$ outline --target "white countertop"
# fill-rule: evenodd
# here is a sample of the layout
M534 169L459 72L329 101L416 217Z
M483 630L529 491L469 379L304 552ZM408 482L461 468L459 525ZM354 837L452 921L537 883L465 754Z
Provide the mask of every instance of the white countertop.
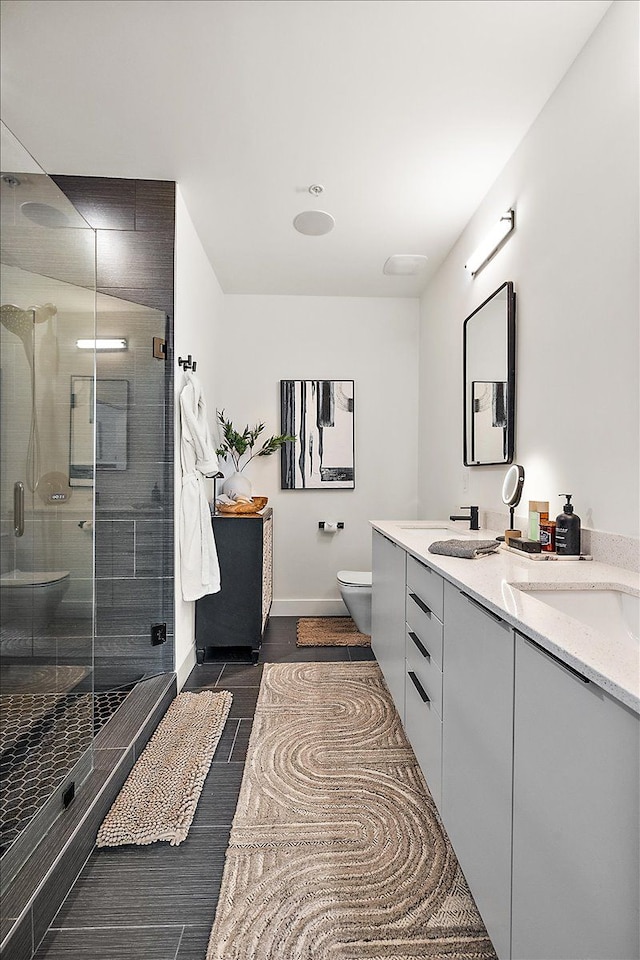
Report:
M525 634L635 711L640 713L640 644L631 637L613 639L550 606L546 603L516 588L514 584L537 585L556 590L579 584L582 589L601 590L616 586L635 596L640 595L639 574L596 561L535 561L502 549L498 553L472 560L430 554L427 547L444 536L431 528L459 530L461 539L493 539L498 533L488 530L469 532L468 523L452 523L448 521L370 521L374 528Z

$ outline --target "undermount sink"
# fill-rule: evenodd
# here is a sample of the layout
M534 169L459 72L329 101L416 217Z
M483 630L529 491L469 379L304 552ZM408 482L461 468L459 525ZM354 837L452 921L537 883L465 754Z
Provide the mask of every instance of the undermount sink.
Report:
M581 584L565 585L560 589L552 589L547 585L523 584L511 584L517 589L529 594L538 600L596 630L612 639L634 640L638 643L640 632L640 597L615 586L608 588L586 588Z
M423 532L429 535L429 537L435 537L439 539L455 539L469 536L469 532L467 531L450 527L444 525L426 521L415 521L411 522L400 522L396 524L399 529Z

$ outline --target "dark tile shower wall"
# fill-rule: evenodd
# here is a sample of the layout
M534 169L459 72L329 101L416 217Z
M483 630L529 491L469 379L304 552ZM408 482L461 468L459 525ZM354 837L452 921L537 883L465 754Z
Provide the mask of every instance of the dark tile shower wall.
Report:
M118 471L96 468L96 561L95 684L97 691L139 679L143 674L174 670L173 591L174 587L173 524L173 292L175 205L174 182L57 176L52 177L97 234L97 336L124 336L130 344L126 354L102 353L97 354L97 380L126 379L129 385L127 470ZM167 623L167 643L151 645L151 626L158 623ZM152 357L152 341L155 336L166 340L167 361Z

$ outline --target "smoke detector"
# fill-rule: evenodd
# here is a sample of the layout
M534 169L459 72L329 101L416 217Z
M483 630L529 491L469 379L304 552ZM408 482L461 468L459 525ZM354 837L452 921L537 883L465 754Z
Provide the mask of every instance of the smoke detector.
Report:
M426 265L428 257L422 255L396 254L388 258L385 263L383 269L384 274L392 276L411 276L416 275L422 271Z

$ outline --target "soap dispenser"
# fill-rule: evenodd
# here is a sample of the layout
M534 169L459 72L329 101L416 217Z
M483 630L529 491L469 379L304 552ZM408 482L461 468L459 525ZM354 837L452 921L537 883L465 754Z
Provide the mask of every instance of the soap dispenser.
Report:
M567 501L563 508L563 512L556 517L556 551L558 555L579 556L581 547L581 520L575 513L571 501L572 494L562 494L558 496L565 496Z

